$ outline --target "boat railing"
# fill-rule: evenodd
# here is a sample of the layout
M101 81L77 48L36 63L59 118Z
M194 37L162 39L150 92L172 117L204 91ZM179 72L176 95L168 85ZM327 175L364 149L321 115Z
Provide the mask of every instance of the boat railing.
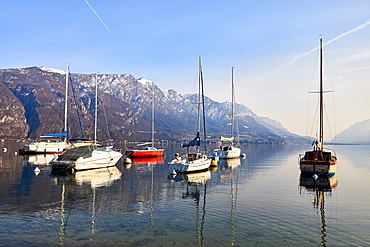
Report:
M299 154L298 157L298 162L300 162L303 158L305 155L306 154Z

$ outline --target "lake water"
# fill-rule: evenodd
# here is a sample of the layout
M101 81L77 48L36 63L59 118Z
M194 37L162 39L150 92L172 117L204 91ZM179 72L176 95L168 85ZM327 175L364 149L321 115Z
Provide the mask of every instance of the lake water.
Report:
M73 175L53 175L46 163L51 157L41 155L24 157L14 153L24 144L4 141L0 143L0 246L208 246L370 246L370 206L370 146L336 146L338 163L336 175L329 179L300 178L297 155L304 152L310 146L288 145L243 145L243 152L247 154L247 159L220 161L217 168L205 172L173 177L169 173L167 164L175 152L181 151L179 145L167 145L164 160L136 161L130 166L125 166L121 159L115 168L78 172ZM37 174L33 171L37 165L42 171ZM2 152L5 146L8 152Z

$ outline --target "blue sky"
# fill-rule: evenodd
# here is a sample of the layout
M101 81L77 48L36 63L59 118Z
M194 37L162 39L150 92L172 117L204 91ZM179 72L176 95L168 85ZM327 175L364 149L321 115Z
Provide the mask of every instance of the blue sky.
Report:
M317 51L312 50L318 46L321 34L325 42L332 41L325 46L325 88L335 93L326 95L327 109L330 126L325 134L329 139L356 122L370 118L370 82L370 1L221 1L217 0L209 1L148 1L144 0L130 1L106 0L22 1L18 0L10 1L0 0L0 28L2 36L0 48L1 55L0 68L20 68L34 66L45 66L62 70L68 62L72 73L129 73L137 78L144 77L153 81L162 89L174 89L180 93L195 93L196 87L198 56L202 56L206 95L217 101L230 100L231 67L235 67L236 102L246 105L259 116L267 116L280 122L292 132L304 135L314 135L310 128L315 106L315 95L308 95L308 91L315 89L318 82Z

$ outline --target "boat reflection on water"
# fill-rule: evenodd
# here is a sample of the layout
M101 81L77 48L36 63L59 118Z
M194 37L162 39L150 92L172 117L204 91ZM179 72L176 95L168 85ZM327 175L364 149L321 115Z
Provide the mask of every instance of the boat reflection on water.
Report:
M190 173L179 173L175 175L171 175L171 173L168 177L170 181L171 180L178 182L187 182L191 184L204 184L209 180L211 179L211 173L208 169L207 171Z
M120 170L115 166L110 167L89 170L77 171L73 173L65 172L58 172L52 171L52 175L57 178L59 182L65 182L69 181L73 184L80 185L89 185L93 188L110 186L114 181L120 179L122 174Z
M302 188L306 189L306 191L314 195L313 204L315 209L320 210L322 234L321 238L321 242L322 246L327 246L327 241L326 239L327 235L326 230L327 228L325 214L325 196L330 195L331 197L333 189L337 186L338 182L337 178L335 174L331 177L323 176L318 176L320 177L306 175L301 173L300 178L300 194L302 194Z
M134 164L138 164L142 165L145 164L149 165L156 164L160 164L164 163L164 158L162 156L158 156L156 157L149 157L135 158L131 158L131 159Z
M114 181L121 179L121 171L115 166L90 170L78 171L73 173L63 172L65 173L57 172L52 172L51 176L55 178L56 183L61 184L61 195L60 204L58 208L59 216L60 220L59 235L60 246L68 245L72 239L67 238L67 225L69 229L74 229L76 226L70 223L71 218L74 210L77 204L84 208L90 215L90 219L88 222L82 221L78 223L81 225L89 224L90 228L88 233L84 232L80 232L82 238L88 238L91 246L94 245L94 236L97 227L96 220L100 205L99 201L105 200L105 192L104 188L112 185Z
M240 167L241 163L241 162L240 158L235 158L237 159L221 159L219 160L219 164L221 168L232 169L239 167Z
M35 175L37 176L39 175L41 171L46 171L51 170L51 166L50 166L49 162L59 154L31 154L29 155L27 154L23 156L23 162L24 166L29 167L33 167Z
M92 188L101 187L105 187L109 186L115 181L120 179L122 174L121 175L121 171L115 166L104 168L76 172L72 175L74 175L74 181L75 181L77 185L88 184L90 184Z
M196 233L198 244L198 246L203 246L203 239L204 241L203 231L205 223L206 209L207 182L207 181L211 179L211 172L208 170L201 172L183 173L179 173L176 175L169 175L168 179L172 181L179 182L182 184L186 183L186 192L182 192L182 199L191 199L195 201L196 205Z
M33 166L42 168L47 167L51 168L50 167L49 163L53 158L57 156L57 154L45 154L41 155L24 155L23 162L24 160L24 164L26 164L29 166Z
M235 246L235 220L237 204L238 187L239 183L240 173L241 158L235 159L221 159L219 162L221 172L220 179L223 184L230 184L230 246Z

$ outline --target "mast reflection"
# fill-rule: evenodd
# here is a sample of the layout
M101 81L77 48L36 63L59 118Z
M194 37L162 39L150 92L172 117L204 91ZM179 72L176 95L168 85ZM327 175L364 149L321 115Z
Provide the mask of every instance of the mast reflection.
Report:
M325 176L321 177L313 176L309 176L302 174L300 176L300 194L302 194L302 188L307 189L305 190L314 195L313 205L314 209L320 210L321 222L321 231L322 235L321 238L321 242L323 246L327 246L327 241L326 239L327 235L326 230L327 232L327 227L325 215L325 196L330 195L331 197L333 189L337 186L338 182L337 178L335 174L330 177Z
M206 209L207 181L211 179L211 172L208 170L203 172L183 173L179 173L176 175L169 175L168 178L169 180L177 182L186 183L186 191L182 195L183 200L188 198L193 199L196 203L196 231L198 246L203 246L203 242L204 238L203 233L205 221Z

